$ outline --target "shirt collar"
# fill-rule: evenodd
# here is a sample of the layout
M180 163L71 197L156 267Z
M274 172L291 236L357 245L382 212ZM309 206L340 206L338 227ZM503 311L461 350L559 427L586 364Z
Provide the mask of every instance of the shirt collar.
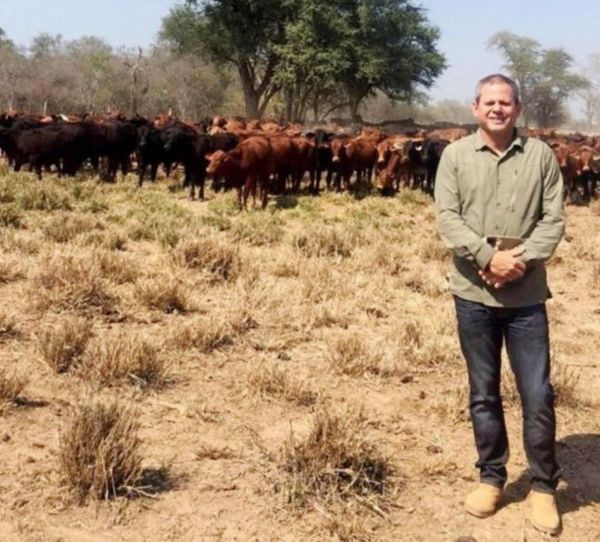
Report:
M522 151L525 143L524 138L518 131L515 127L513 139L509 146L506 150L504 154L505 154L513 148L518 148ZM489 148L483 140L479 128L475 133L475 151L481 151Z

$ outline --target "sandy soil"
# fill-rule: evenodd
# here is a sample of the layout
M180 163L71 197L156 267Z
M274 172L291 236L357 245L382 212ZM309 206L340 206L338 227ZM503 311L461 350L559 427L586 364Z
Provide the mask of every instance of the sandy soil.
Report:
M32 289L42 247L62 251L64 244L36 241L37 250L24 250L46 219L42 214L26 214L27 229L4 233L3 256L19 273L0 282L0 307L14 319L19 333L0 340L0 363L29 377L19 405L4 409L0 415L0 540L9 542L374 540L393 541L531 542L546 539L525 522L526 464L521 443L519 405L513 401L506 406L511 452L508 487L497 515L482 521L465 514L461 501L476 481L475 452L466 407L466 379L456 342L453 310L444 286L447 261L434 255L440 251L433 228L431 203L367 198L361 201L327 196L314 212L301 215L295 202L289 209L271 210L283 237L263 244L240 228L217 233L240 248L250 270L234 283L212 283L185 276L199 309L189 314L166 314L140 307L133 298L133 285L120 285L123 319L115 321L99 316L94 321L96 336L119 329L144 333L161 342L171 367L172 382L163 389L148 391L121 385L113 392L140 407L143 465L155 479L144 497L74 505L66 500L58 463L59 431L85 385L75 374L56 374L42 361L36 349L35 332L51 315L31 309ZM567 234L548 268L554 298L548 303L555 360L562 367L561 383L580 377L571 388L574 400L558 407L558 455L564 474L557 494L564 525L560 540L590 542L600 539L600 419L597 400L600 385L600 213L593 207L569 207ZM367 438L390 462L395 470L381 514L366 506L328 509L316 503L300 509L288 504L277 488L281 478L276 459L291 431L300 439L309 429L316 409L322 405L334 412L364 408ZM169 348L169 336L186 322L198 317L231 318L246 310L255 323L229 344L207 353L191 348ZM350 217L365 235L347 258L307 258L288 239L299 232L332 226ZM359 337L392 370L343 375L332 366L331 353L340 338ZM281 368L319 396L315 405L303 406L252 387L251 378L260 367ZM129 238L122 253L131 255L146 275L162 271L164 246ZM147 188L182 207L193 219L215 213L215 201L189 203L181 192L171 194L160 188ZM96 198L106 198L107 214L123 207L125 198L113 200L109 188ZM261 220L259 213L225 215L229 221ZM406 331L411 325L421 339L410 342Z

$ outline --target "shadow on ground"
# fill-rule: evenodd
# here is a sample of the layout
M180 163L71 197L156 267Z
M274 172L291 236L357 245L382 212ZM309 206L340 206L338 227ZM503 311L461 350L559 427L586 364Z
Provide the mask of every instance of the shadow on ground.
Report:
M591 434L576 434L565 437L557 442L557 459L562 471L562 478L563 482L557 492L557 500L561 514L566 514L596 503L600 503L600 434L589 433ZM501 506L525 500L529 489L529 474L525 470L518 479L508 485L505 490Z

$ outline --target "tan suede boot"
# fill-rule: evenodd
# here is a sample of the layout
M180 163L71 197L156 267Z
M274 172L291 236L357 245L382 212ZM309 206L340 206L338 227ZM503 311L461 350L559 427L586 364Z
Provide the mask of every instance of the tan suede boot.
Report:
M529 511L529 519L533 526L540 531L549 534L554 535L560 533L561 523L560 516L557 507L555 495L540 492L535 490L531 490L528 497Z
M479 518L484 518L494 514L502 494L502 489L493 485L484 483L480 483L477 488L466 497L465 502L465 507L467 512L472 515Z

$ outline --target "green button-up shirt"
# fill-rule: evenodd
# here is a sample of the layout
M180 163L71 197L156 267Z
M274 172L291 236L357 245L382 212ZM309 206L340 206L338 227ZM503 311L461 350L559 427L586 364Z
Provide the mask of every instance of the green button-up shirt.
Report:
M501 156L485 145L480 134L476 132L449 145L443 152L435 180L435 197L439 232L445 245L453 251L453 267L450 277L450 289L456 296L490 306L507 307L520 307L544 302L550 295L547 283L544 261L552 254L564 232L563 196L563 181L557 162L550 148L541 141L516 134L510 146ZM495 249L484 238L496 235L523 238L524 254L520 257L526 264L525 276L497 289L487 285L478 275L478 270L487 268Z

